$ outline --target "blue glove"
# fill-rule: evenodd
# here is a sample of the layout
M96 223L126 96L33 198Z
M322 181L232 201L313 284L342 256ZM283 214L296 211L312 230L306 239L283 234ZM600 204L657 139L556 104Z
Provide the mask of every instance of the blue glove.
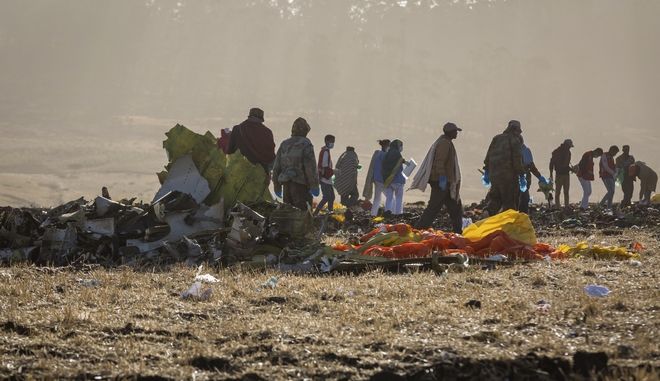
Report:
M548 181L544 176L540 176L539 181L540 183L544 185L548 185Z
M487 170L485 170L482 176L481 181L482 179L482 183L486 188L490 187L489 171Z
M521 192L525 192L527 189L527 182L526 177L524 174L520 174L519 177L519 188Z
M282 192L280 189L279 191L275 190L274 192L277 198L283 198L282 196Z
M320 193L319 189L317 188L315 189L310 190L310 194L314 197L318 197Z
M447 189L447 177L445 176L440 176L438 183L439 186L442 191L443 189L443 191Z

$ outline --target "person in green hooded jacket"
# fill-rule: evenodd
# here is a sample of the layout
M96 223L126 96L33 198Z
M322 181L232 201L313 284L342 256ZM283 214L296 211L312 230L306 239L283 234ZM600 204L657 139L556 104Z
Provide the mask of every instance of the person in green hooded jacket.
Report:
M490 215L494 215L502 211L510 209L518 210L519 197L520 193L520 182L525 172L522 159L522 142L520 138L522 131L520 122L516 120L511 120L504 132L494 137L488 149L484 162L484 169L485 177L490 180L491 188L488 194L489 200L487 209Z
M307 136L311 128L304 118L299 117L294 122L292 128L292 136L286 140L282 142L277 152L273 166L273 176L274 190L277 197L283 198L284 202L303 210L311 208L313 197L319 196L319 178L313 145Z

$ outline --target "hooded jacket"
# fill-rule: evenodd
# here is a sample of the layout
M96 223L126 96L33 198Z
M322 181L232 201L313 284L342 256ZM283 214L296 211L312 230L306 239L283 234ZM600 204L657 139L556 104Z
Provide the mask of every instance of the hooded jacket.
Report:
M309 126L303 129L302 123L298 123L299 120L305 121L300 117L294 124L292 131L292 136L288 139L282 142L278 150L273 166L273 180L275 191L281 191L283 183L292 182L306 186L310 189L319 189L319 180L313 145L309 139L305 136L309 130Z

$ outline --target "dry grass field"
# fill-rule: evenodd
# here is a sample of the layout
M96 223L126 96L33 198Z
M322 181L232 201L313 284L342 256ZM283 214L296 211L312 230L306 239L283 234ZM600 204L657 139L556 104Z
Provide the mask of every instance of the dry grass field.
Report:
M63 269L17 266L0 269L0 378L155 379L370 379L393 379L396 375L410 379L573 379L582 377L570 369L575 352L604 352L609 358L609 379L658 379L660 362L660 292L657 275L660 265L658 236L627 230L620 236L591 238L613 245L639 239L647 248L640 266L627 262L579 259L550 263L543 262L488 269L471 266L467 270L439 276L429 272L390 274L377 271L360 275L298 276L234 270L210 270L220 281L211 285L212 295L209 301L182 300L180 293L192 285L196 270L180 266L168 269ZM582 288L589 283L607 286L613 292L605 298L589 298ZM260 287L272 275L280 277L275 289ZM576 237L543 237L552 243L574 241ZM550 307L540 308L539 301L548 302ZM465 305L472 300L479 308Z

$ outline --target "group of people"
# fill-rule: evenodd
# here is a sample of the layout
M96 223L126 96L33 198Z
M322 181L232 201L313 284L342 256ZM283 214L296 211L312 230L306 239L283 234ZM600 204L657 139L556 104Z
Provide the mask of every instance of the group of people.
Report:
M326 135L318 156L315 156L313 144L307 137L311 129L309 123L302 117L297 118L292 125L291 137L283 141L276 152L272 131L264 125L264 111L258 108L251 108L247 120L229 130L223 130L217 144L225 153L230 154L239 151L253 164L261 165L266 172L268 180L272 179L275 195L287 203L304 210L312 205L313 198L323 194L321 199L313 213L319 214L325 207L331 213L334 208L336 190L343 205L350 208L358 204L359 194L357 183L358 171L361 167L354 147L348 146L334 165L331 153L336 139L333 135ZM375 152L369 167L368 180L364 190L364 196L368 199L374 196L374 207L372 214L377 215L381 200L381 194L386 196L385 210L393 214L401 214L403 210L403 195L406 178L403 173L404 168L411 163L402 158L403 143L399 140L392 141L385 139L379 141L380 149Z
M550 180L543 177L535 164L531 150L525 145L520 122L512 119L504 131L493 138L486 154L483 170L483 183L489 186L487 211L491 216L502 210L513 209L527 213L530 197L531 175L535 176L542 185L549 186L555 182L555 204L560 206L560 195L563 191L565 207L569 205L570 174L576 173L584 192L581 207L587 209L594 173L594 159L600 157L599 174L608 192L600 203L611 209L617 178L621 183L624 195L621 206L631 205L635 178L640 179L640 203L648 203L657 183L657 174L643 162L636 161L629 151L629 146L622 146L623 153L614 159L619 150L617 146L612 146L605 154L600 147L586 152L575 167L571 163L572 140L568 139L552 152L550 163ZM272 131L264 125L264 111L258 108L252 108L247 119L229 131L223 131L218 146L230 155L238 150L251 162L263 166L269 183L272 178L275 195L287 203L304 210L311 208L313 197L323 196L313 212L317 214L325 208L333 212L336 189L343 205L350 208L358 204L359 194L357 183L358 171L361 167L354 147L348 146L333 166L331 151L334 147L335 139L334 135L325 135L323 146L316 157L312 142L306 137L312 128L302 116L293 121L290 138L283 141L276 152ZM430 186L431 194L426 208L416 224L416 228L429 228L444 206L450 215L453 232L462 232L462 205L460 196L461 174L457 152L453 143L462 129L451 121L442 127L442 134L430 147L409 188L424 191ZM384 195L386 212L396 215L403 213L403 194L407 178L416 164L403 158L403 141L384 139L377 141L380 147L372 155L362 196L367 200L373 199L371 214L377 216Z
M617 182L621 187L623 196L619 206L623 208L631 205L636 179L640 180L639 200L642 205L650 203L651 194L655 192L658 178L657 173L642 161L637 161L630 153L630 145L622 145L620 156L616 156L619 152L619 147L613 144L605 153L601 147L585 152L577 165L571 165L571 154L570 150L573 146L573 142L569 139L553 151L550 163L550 173L552 179L553 169L556 174L556 187L555 204L560 207L560 193L563 188L564 202L565 207L569 205L570 173L575 173L583 190L583 196L579 206L584 210L588 208L590 196L592 192L592 183L595 179L595 165L594 160L598 158L598 174L604 185L607 192L599 204L611 210Z

